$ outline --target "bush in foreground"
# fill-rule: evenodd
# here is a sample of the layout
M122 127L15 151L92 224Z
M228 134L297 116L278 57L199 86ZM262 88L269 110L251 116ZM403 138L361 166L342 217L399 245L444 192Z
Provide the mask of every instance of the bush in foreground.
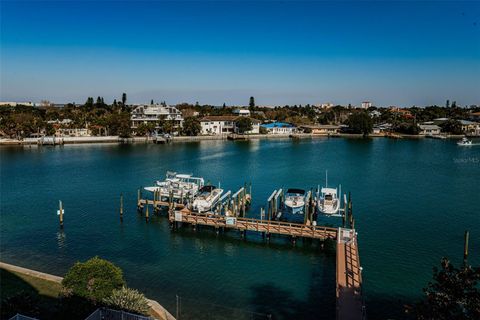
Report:
M88 299L94 302L99 302L111 295L113 290L122 288L125 284L123 277L122 270L110 262L99 258L100 257L94 257L85 262L77 262L67 273L62 282L66 292L69 294Z
M143 294L136 290L125 287L120 288L122 289L115 289L110 296L104 299L103 302L112 308L125 311L144 315L148 314L149 306L146 298Z

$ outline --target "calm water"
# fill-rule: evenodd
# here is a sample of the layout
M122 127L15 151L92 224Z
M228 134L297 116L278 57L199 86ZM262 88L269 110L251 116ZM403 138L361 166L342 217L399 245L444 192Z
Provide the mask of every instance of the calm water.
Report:
M298 242L294 248L288 239L277 238L267 245L258 235L249 234L244 242L235 231L219 235L205 229L195 233L189 227L173 233L164 217L154 217L148 225L135 211L136 189L164 176L166 169L194 173L216 183L220 180L224 189L236 189L246 181L253 184L254 210L264 205L271 191L279 187L312 187L323 183L325 170L329 170L329 184L342 184L343 190L352 192L364 274L368 313L371 319L401 318L402 304L419 298L422 288L431 277L431 269L444 255L459 263L462 258L464 229L471 232L471 262L478 265L480 261L480 218L478 208L480 185L480 146L458 148L454 141L425 140L349 139L318 139L293 142L289 140L234 142L211 141L166 145L83 145L56 147L1 148L1 259L7 262L61 275L76 261L99 255L122 267L129 285L140 289L174 312L177 293L181 298L181 313L184 318L248 318L260 318L268 312L278 318L332 319L335 313L335 250L331 247L322 250L317 242ZM59 234L56 212L59 199L63 200L65 208L65 231ZM125 194L125 216L123 225L118 222L119 193Z

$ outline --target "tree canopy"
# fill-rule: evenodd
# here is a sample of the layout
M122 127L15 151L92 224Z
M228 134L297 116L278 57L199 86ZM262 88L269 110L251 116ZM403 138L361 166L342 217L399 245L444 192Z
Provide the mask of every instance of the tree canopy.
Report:
M195 117L186 117L184 120L183 125L182 132L184 135L191 136L197 136L201 131L201 125L199 120Z
M253 124L251 119L247 117L242 117L236 121L236 126L238 130L238 133L243 134L247 132L248 131L252 130L252 124Z
M417 306L416 315L418 320L469 320L480 319L480 290L479 286L480 274L480 267L474 268L468 265L457 268L447 259L443 257L440 269L436 267L433 270L433 279L424 290L425 297Z
M373 121L367 113L363 111L359 111L361 112L355 112L350 115L347 121L348 124L351 130L355 133L362 133L365 137L373 131Z
M122 288L125 284L122 271L119 267L108 261L95 256L85 262L78 262L73 265L67 273L62 282L62 284L71 294L97 302L101 301L111 295L113 290Z

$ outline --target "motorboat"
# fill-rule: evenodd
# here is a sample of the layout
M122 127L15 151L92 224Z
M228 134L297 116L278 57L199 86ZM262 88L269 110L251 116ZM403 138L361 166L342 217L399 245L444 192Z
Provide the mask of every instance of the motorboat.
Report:
M206 185L199 189L199 190L193 201L192 206L193 210L200 213L206 212L212 209L218 202L223 192L223 189L218 188L212 185Z
M166 174L166 179L163 181L157 181L155 186L150 187L146 187L145 190L152 192L158 192L160 198L167 198L171 196L175 199L182 199L191 198L195 196L204 185L204 179L199 177L195 177L190 174L180 174L173 172L168 171Z
M318 210L321 214L328 215L335 215L339 213L341 201L338 197L338 192L337 188L328 188L328 174L326 173L325 187L319 188L317 190L317 206Z
M457 145L462 146L471 146L472 144L472 140L467 139L469 138L464 137L463 139L462 137L462 140L457 142Z
M305 190L301 189L287 189L287 192L285 192L285 198L284 202L285 208L285 215L290 216L296 216L294 220L298 219L300 215L303 221L303 217L305 206Z

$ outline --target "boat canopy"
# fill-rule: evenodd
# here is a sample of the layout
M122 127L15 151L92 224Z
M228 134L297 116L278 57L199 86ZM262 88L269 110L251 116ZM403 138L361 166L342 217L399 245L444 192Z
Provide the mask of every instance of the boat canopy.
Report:
M176 177L182 179L187 179L192 177L192 175L190 174L177 174Z
M286 193L289 194L299 194L303 195L305 194L305 190L301 189L297 189L293 188L294 189L288 189Z
M321 193L326 194L335 194L336 196L337 192L337 189L333 188L328 188L322 187L321 192Z

